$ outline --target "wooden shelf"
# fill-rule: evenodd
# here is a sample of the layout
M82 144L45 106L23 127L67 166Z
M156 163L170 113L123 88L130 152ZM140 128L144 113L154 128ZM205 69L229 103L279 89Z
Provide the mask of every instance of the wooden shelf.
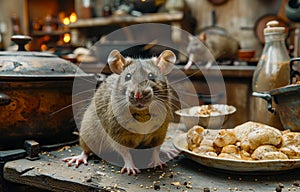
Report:
M119 24L126 25L132 24L147 23L152 23L173 22L178 22L182 20L183 19L183 15L182 11L177 13L152 13L141 15L143 16L136 17L128 15L118 16L102 17L87 19L80 19L76 22L75 23L71 23L69 26L70 29L77 28L99 27L104 26L115 25Z
M52 36L57 36L62 35L66 33L70 33L70 31L68 30L55 30L50 32L38 31L33 31L31 34L31 36L43 36L47 35Z

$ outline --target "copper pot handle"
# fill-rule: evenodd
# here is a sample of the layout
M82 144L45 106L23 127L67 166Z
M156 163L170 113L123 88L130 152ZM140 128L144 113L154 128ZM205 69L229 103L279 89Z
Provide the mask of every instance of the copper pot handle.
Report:
M273 113L276 114L276 112L272 105L272 96L268 93L253 92L252 95L256 97L259 97L267 101L268 110Z
M0 106L5 106L10 104L11 100L11 99L8 95L1 93L0 94Z
M290 84L293 84L293 79L297 77L296 76L300 77L300 72L293 69L293 65L295 61L300 61L300 58L294 58L290 60Z

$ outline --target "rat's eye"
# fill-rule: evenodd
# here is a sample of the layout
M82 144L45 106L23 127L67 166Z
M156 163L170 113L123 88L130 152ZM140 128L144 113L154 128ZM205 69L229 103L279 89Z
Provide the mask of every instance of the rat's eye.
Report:
M129 72L127 75L126 73L125 80L126 81L132 80L131 79L131 74Z
M148 73L148 79L151 80L155 80L156 76L152 73Z

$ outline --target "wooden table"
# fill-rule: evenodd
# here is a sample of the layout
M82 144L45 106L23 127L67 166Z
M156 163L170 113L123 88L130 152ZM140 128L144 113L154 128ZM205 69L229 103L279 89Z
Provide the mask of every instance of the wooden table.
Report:
M88 191L127 191L131 192L138 191L198 191L217 191L221 192L228 191L241 191L270 192L275 191L276 187L282 186L282 191L300 191L300 169L277 173L264 173L263 175L236 173L231 173L206 167L198 164L181 155L178 158L168 162L168 167L162 170L146 169L136 176L129 176L125 174L120 174L120 168L110 164L96 157L91 158L87 166L82 165L78 168L68 167L61 159L72 154L78 154L82 151L79 146L65 146L64 149L42 152L39 160L33 161L23 159L7 162L4 167L4 177L6 181L13 182L8 185L14 189L18 184L22 184L23 188L27 186L27 192L29 187L31 191L77 191L81 192ZM171 123L169 135L166 141L166 145L171 145L172 137L176 134L183 132L181 128L174 130L175 125ZM15 191L10 189L7 191Z

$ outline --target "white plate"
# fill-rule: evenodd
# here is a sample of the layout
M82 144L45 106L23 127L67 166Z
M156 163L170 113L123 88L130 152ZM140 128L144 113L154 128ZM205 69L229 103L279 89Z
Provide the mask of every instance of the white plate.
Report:
M203 165L214 168L226 170L232 172L232 171L241 172L262 172L266 171L271 172L291 170L291 169L300 168L300 159L278 160L239 160L229 159L214 157L207 156L198 154L188 150L186 147L187 146L186 139L186 133L183 133L176 136L173 140L173 144L178 150L182 151L184 155L188 158L197 162Z

